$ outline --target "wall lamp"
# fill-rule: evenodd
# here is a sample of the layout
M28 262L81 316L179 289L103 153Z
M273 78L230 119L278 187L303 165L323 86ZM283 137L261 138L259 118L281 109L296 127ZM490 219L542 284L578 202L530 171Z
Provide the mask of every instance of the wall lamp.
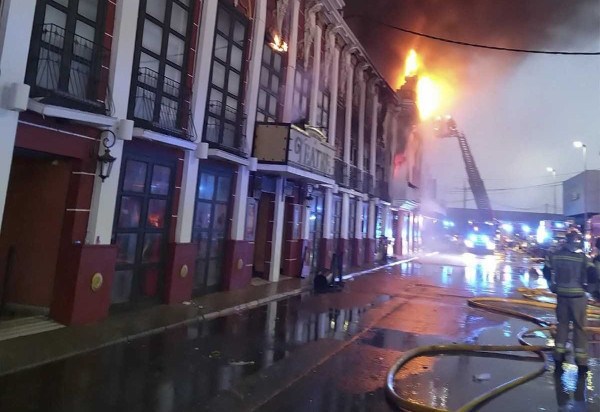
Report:
M99 139L102 144L104 148L104 153L97 156L97 160L99 164L99 176L103 182L110 176L114 162L117 160L116 157L112 156L110 152L110 148L113 147L116 141L116 137L115 133L110 130L102 130L99 135ZM101 135L106 134L104 137Z

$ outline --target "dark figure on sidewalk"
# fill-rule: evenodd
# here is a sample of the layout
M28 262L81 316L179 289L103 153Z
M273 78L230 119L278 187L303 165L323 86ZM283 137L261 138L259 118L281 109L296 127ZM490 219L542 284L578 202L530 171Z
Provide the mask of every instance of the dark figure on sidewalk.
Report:
M586 373L588 369L587 365L588 357L587 353L588 343L585 329L587 322L587 299L586 292L588 277L588 271L593 265L582 250L582 235L577 231L569 231L566 235L566 242L560 249L548 257L544 269L544 275L550 286L550 290L557 295L556 315L558 324L555 341L555 350L554 357L557 373L562 373L562 364L565 360L566 348L570 323L573 327L573 344L575 355L575 361L581 374Z

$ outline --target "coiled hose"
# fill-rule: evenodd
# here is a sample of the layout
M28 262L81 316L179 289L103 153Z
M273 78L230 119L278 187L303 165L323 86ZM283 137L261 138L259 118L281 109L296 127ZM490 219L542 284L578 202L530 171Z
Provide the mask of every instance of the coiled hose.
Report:
M556 304L529 299L513 299L490 297L476 297L468 300L469 306L518 318L535 323L541 327L520 332L517 337L521 345L483 345L461 344L433 345L418 347L407 352L395 362L388 372L386 379L385 393L389 401L401 410L413 412L449 412L448 410L436 408L403 398L396 393L394 385L395 377L402 367L416 357L444 354L477 354L481 356L491 356L511 359L518 358L514 355L507 355L506 352L529 352L535 354L541 363L541 367L530 373L504 383L470 401L455 412L465 412L474 411L485 403L505 392L529 381L543 374L547 368L547 364L544 352L554 350L551 346L532 345L525 341L525 336L538 331L552 332L555 327L548 322L517 310L492 305L489 303L504 303L531 306L538 308L555 309ZM588 317L593 318L600 318L600 307L588 305L587 309ZM534 289L529 290L522 289L518 290L528 296L534 296L541 293ZM587 327L586 332L600 334L600 327Z

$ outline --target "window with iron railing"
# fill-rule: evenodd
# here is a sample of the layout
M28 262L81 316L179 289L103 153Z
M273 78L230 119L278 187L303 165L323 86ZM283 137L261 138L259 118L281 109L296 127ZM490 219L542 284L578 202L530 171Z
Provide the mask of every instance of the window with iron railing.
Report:
M244 48L247 41L247 19L231 7L219 2L212 58L212 65L209 86L209 95L207 104L204 139L211 145L238 154L247 155L244 134L244 117L242 108L244 76Z
M190 140L195 140L195 132L191 122L190 109L191 90L185 86L186 73L190 43L190 28L192 23L193 9L188 0L141 0L134 60L135 69L133 73L129 112L138 126L154 130Z
M263 48L263 55L260 79L260 83L257 106L257 116L256 120L260 122L275 122L278 120L279 92L282 74L282 56L271 48L267 43Z
M101 45L104 28L105 3L97 0L75 0L67 1L39 0L36 6L29 58L26 73L26 81L31 87L31 96L41 98L45 103L86 110L104 114L110 111L110 97L108 93L108 68L110 61L109 51Z
M295 76L293 104L294 110L293 121L308 121L308 110L310 91L310 82L309 75L303 71L300 67L297 67Z
M329 92L324 90L320 90L317 101L317 114L316 125L322 129L323 133L327 135L327 131L329 126L330 97Z

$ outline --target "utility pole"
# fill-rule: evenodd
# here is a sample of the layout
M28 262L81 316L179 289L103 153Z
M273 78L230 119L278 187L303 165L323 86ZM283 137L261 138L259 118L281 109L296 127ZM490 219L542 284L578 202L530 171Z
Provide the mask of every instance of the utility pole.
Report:
M467 183L465 180L463 183L463 209L466 209L467 205Z

